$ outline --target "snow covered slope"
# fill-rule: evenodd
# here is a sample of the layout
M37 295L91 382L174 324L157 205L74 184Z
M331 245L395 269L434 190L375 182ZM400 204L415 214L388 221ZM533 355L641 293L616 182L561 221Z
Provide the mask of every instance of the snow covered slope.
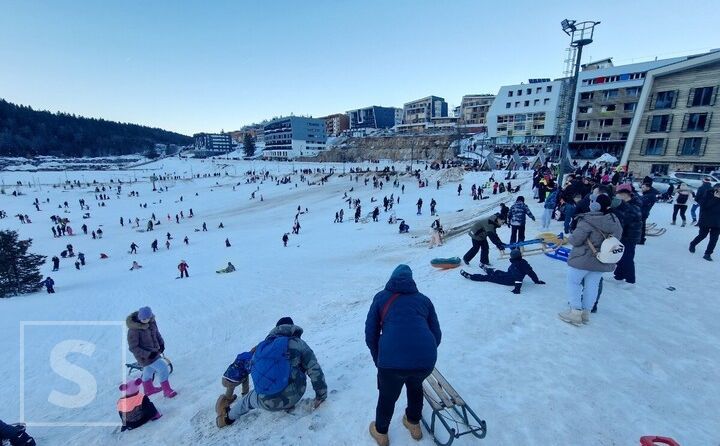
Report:
M42 272L56 281L56 295L41 293L0 300L0 371L5 383L0 388L0 418L8 422L20 419L22 390L26 421L38 423L118 422L115 406L122 372L122 329L126 316L144 304L152 307L176 370L170 378L179 395L170 401L159 395L151 397L164 417L137 430L121 433L116 426L28 427L40 444L205 445L248 444L281 445L374 445L366 430L374 414L376 391L375 369L364 342L364 320L373 295L382 288L397 263L411 265L420 290L434 301L444 335L437 366L489 426L486 440L462 439L455 444L522 445L635 445L642 434L674 436L683 446L719 444L720 387L717 383L720 355L719 312L716 302L718 262L707 262L686 250L696 228L669 226L670 205L657 204L650 219L669 231L637 250L638 285L631 291L607 280L599 312L588 326L577 328L559 321L556 314L565 308L565 263L539 256L527 258L547 285L537 286L526 280L521 296L512 294L509 287L465 281L457 270L439 271L430 267L431 258L461 256L470 246L468 236L456 236L441 247L429 250L430 200L434 197L445 228L462 223L514 196L504 195L474 203L469 195L471 184L485 182L490 173L465 174L462 195L457 194L457 181L422 189L413 178L404 175L405 193L387 183L382 191L335 174L326 185L307 186L294 174L291 184L245 184L244 171L267 169L274 175L288 173L294 164L170 159L121 172L67 172L68 180L124 181L121 195L112 191L105 207L96 206L94 188L52 188L66 177L57 173L2 173L6 194L0 196L0 207L11 216L0 221L0 229L18 229L22 237L33 237L33 252L56 256L68 242L87 257L88 265L78 272L66 258L54 274L49 261ZM331 395L317 411L292 414L255 412L222 431L214 427L214 403L221 391L220 376L236 354L260 342L281 316L291 316L305 331L303 338L313 348L326 375ZM96 346L93 354L74 353L68 358L93 372L98 396L88 404L62 409L47 402L52 389L75 395L79 387L51 370L50 351L67 339L79 339ZM410 235L399 235L384 212L379 223L354 224L342 194L352 188L348 195L362 200L363 216L392 193L402 198L393 212L411 225ZM404 405L400 399L390 431L392 445L415 445L399 421ZM76 237L52 238L50 217L53 213L70 218ZM109 321L119 325L25 325L21 375L21 321ZM152 232L139 232L126 222L140 217L142 229L153 211L163 223ZM309 211L300 216L301 235L291 235L288 248L282 247L281 236L290 231L298 206ZM157 183L168 191L152 193L148 176L169 173L185 178ZM538 219L543 212L526 184L521 191ZM102 226L105 237L94 241L79 230L84 221L92 230ZM176 280L179 259L190 264L190 279ZM91 218L83 221L77 201L82 197L91 205ZM10 196L17 180L43 185L16 189L25 195ZM215 274L230 261L239 269L234 274ZM334 213L344 207L346 223L333 224ZM28 214L34 222L23 226L12 214ZM416 216L415 203L420 196L425 201L423 216ZM507 265L492 247L491 258L499 268ZM34 198L51 201L37 212L32 205ZM539 232L539 224L529 221L528 238ZM128 271L133 259L144 265L141 271ZM162 249L153 254L149 245L156 237ZM133 240L140 247L137 256L127 253ZM164 248L166 231L173 236L170 250ZM296 169L330 166L294 163ZM68 214L57 206L65 200L71 205ZM174 217L182 210L186 216L176 225ZM209 232L194 232L206 221ZM553 222L552 231L561 232L561 223ZM509 240L509 230L502 229L501 239ZM432 186L436 173L426 172ZM220 176L188 179L218 172ZM433 444L428 435L420 444Z

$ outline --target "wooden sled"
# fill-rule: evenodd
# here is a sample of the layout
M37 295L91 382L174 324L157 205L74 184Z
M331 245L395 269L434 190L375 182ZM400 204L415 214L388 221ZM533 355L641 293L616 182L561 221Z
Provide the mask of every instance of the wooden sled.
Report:
M537 238L513 244L506 245L506 249L500 253L499 259L508 259L510 256L510 249L519 248L524 256L528 255L545 254L553 253L564 244L567 242L562 233L556 234L547 232L538 234Z
M478 439L485 438L487 431L486 422L480 419L464 401L457 392L447 381L438 370L434 369L432 373L423 383L423 394L432 411L429 423L423 415L422 422L426 429L433 437L436 444L440 446L450 446L454 440L470 433ZM440 440L436 434L436 428L438 420L449 436L447 441Z
M128 376L130 376L133 372L137 372L142 373L144 367L135 362L133 363L126 363L125 365L128 370ZM168 367L169 374L172 374L174 369L173 365L170 359L163 354L160 357L165 361Z

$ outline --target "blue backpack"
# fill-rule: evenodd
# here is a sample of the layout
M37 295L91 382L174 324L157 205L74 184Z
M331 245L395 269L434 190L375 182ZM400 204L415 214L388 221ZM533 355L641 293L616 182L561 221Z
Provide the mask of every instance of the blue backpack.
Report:
M290 338L285 336L279 336L267 339L259 344L256 348L251 364L251 374L255 390L260 395L266 397L276 395L282 392L288 386L291 371L291 367L289 357L288 345Z
M223 377L232 382L239 383L245 380L249 374L252 357L252 354L248 352L243 352L237 356L234 362L229 365L223 376Z

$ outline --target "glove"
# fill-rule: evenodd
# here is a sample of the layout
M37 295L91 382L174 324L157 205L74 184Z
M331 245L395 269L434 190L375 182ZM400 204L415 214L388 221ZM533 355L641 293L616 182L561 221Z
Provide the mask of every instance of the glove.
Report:
M534 222L537 220L533 217L532 220Z
M536 284L541 285L547 284L545 283L547 282L540 280L536 282Z
M156 360L159 357L158 352L152 352L149 357L149 360L152 361Z

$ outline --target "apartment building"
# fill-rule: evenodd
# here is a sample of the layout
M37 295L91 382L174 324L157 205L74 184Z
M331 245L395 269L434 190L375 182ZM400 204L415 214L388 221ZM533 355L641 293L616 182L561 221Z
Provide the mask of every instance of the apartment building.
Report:
M398 131L415 132L423 132L432 122L432 118L448 117L448 105L444 98L433 96L429 96L424 98L420 99L404 104L403 111L403 123L397 126Z
M574 159L594 159L606 153L620 158L624 149L643 88L647 71L684 60L685 57L618 66L614 66L611 59L605 59L582 65L582 70L579 74L569 144L570 157Z
M671 171L709 172L720 169L720 103L717 98L720 87L720 50L702 55L688 57L682 61L648 71L645 80L645 87L638 101L638 106L621 162L640 177L653 173L666 174Z
M473 133L487 132L487 115L496 95L488 94L473 94L462 96L461 104L457 109L458 125L462 131Z
M195 152L197 156L211 156L226 153L233 150L233 145L231 135L228 133L221 133L217 134L213 133L198 133L193 135Z
M327 116L320 118L324 120L325 122L326 135L329 137L334 136L338 136L345 130L349 129L349 118L347 114L340 113Z
M391 128L396 125L396 114L399 109L392 107L373 106L347 111L347 115L349 119L349 129L372 129Z
M326 136L325 131L325 120L305 117L292 116L275 119L266 124L263 131L264 143L263 158L270 159L291 159L301 156L312 156L325 149Z
M560 110L560 99L563 88L567 84L560 80L552 80L545 78L530 79L527 84L523 83L501 87L488 110L486 118L488 136L498 145L513 144L530 144L555 142L559 139L557 121Z

